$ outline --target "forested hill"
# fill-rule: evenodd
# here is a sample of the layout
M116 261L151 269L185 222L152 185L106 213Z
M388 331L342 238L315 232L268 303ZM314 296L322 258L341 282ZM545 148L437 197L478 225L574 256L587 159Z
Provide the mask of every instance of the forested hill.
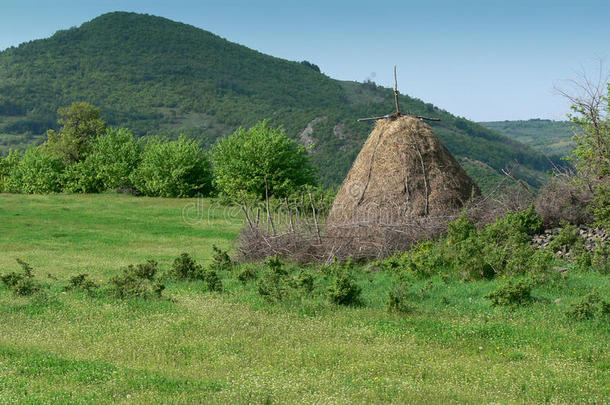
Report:
M496 131L513 139L530 146L539 151L551 156L567 156L574 147L572 140L574 133L574 124L568 121L556 121L545 119L531 119L529 120L482 122L478 123L485 127Z
M239 126L249 126L267 117L273 125L283 125L289 135L307 145L325 183L336 184L342 180L371 129L372 123L357 123L356 118L388 113L394 109L392 90L378 87L373 83L342 82L325 76L313 63L288 61L269 56L228 41L202 29L158 17L133 13L113 12L99 17L76 28L60 31L47 39L33 41L0 52L0 142L5 152L9 146L23 147L27 143L40 142L46 129L56 128L57 108L78 101L86 101L101 108L103 117L112 125L129 127L139 136L154 134L174 136L181 132L200 140L204 146L210 145L217 137L231 132ZM516 173L535 185L551 167L546 158L532 149L473 122L452 115L420 100L402 96L401 108L412 113L440 117L443 121L432 124L434 130L484 189L497 177L500 169L519 162Z

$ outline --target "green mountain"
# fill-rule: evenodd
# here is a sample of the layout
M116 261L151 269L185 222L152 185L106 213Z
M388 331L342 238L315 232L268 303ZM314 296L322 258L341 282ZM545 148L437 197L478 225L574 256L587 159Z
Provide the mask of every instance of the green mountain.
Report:
M244 47L192 26L149 15L114 12L99 17L76 28L60 31L47 39L32 41L0 52L0 141L5 152L11 146L22 147L29 143L42 142L46 128L56 128L57 108L82 100L100 107L104 118L112 125L129 127L139 136L154 134L173 136L184 133L200 140L203 146L209 146L218 137L232 132L239 126L250 126L263 119L269 119L272 125L282 125L290 136L307 145L325 183L331 185L341 182L371 129L372 123L358 123L357 118L388 113L394 109L393 92L372 82L360 83L334 80L326 76L313 63L282 60ZM416 114L438 117L443 121L431 124L434 130L484 190L498 179L501 168L513 167L517 175L534 185L541 184L551 165L544 156L530 148L471 121L454 116L428 103L401 95L401 110Z
M568 155L574 147L572 140L574 133L574 124L568 121L557 121L542 119L532 119L528 120L508 121L479 122L479 124L529 146L547 155L557 157L563 157Z

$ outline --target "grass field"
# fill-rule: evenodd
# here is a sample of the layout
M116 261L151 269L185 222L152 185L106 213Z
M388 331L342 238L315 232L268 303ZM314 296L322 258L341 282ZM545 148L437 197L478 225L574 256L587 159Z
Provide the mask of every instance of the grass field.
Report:
M37 279L49 286L44 296L18 297L0 285L0 403L381 403L610 403L610 326L602 318L576 322L564 316L567 307L593 289L610 296L610 277L591 271L571 270L554 284L534 288L534 303L513 309L492 307L484 295L495 289L502 280L467 282L439 278L413 281L409 293L413 310L404 316L387 312L385 302L395 276L363 265L356 270L357 283L363 288L362 306L345 307L332 304L322 296L327 282L319 268L307 269L316 276L316 287L311 296L292 297L281 303L269 303L258 294L254 282L240 283L230 271L219 273L225 289L220 293L206 292L202 282L168 282L164 300L121 300L102 294L92 296L77 290L65 292L60 286L73 275L85 272L102 285L125 266L155 258L164 269L183 251L203 263L209 262L213 244L230 250L242 224L239 216L216 207L208 221L210 201L205 200L200 221L193 208L197 200L155 199L115 195L73 196L29 196L0 194L0 273L17 270L16 257L33 265ZM186 222L183 216L185 206L190 214Z

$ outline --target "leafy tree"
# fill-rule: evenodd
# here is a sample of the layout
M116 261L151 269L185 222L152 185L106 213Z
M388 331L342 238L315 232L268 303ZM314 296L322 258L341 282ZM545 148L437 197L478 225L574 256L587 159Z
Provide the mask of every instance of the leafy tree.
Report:
M148 196L175 197L190 197L199 194L208 195L212 189L211 183L212 175L209 160L197 143L181 136L177 141L170 141L159 138L152 138L146 145L142 154L141 164L132 174L131 179L138 190Z
M11 173L18 164L22 156L19 152L14 150L10 150L8 156L4 157L0 157L0 192L10 191L8 187Z
M585 74L578 80L571 81L574 87L573 92L560 91L571 103L572 114L569 115L571 121L577 125L579 130L574 137L576 147L572 154L571 159L575 166L578 176L578 180L585 183L593 193L594 199L592 210L597 223L604 226L610 225L610 211L606 208L610 202L610 85L608 81L609 75L604 78L601 74L603 66L600 66L600 74L597 81L592 80Z
M590 180L598 180L610 175L610 84L600 79L596 83L585 75L579 80L572 80L575 89L571 92L559 90L571 103L572 112L568 117L579 129L574 138L576 145L571 157L580 175Z
M142 147L135 139L132 133L126 129L108 129L104 135L98 136L91 140L90 151L85 160L76 163L68 167L66 171L66 190L73 192L83 192L87 193L122 188L133 188L131 174L137 167L141 159Z
M261 199L265 198L267 190L269 196L286 196L301 186L316 184L314 172L304 148L286 136L282 130L270 127L267 121L263 121L248 130L240 128L230 136L220 139L212 149L212 159L215 175L215 183L220 191L231 198L242 199L246 195L252 195Z
M29 147L19 162L12 169L6 185L7 191L14 192L20 192L30 194L40 194L53 193L62 191L62 179L64 166L61 160L56 156L50 153L43 148L39 148Z
M48 140L46 141L45 146L48 150L61 158L66 165L84 160L90 149L90 140L96 136L104 133L106 129L106 123L101 119L100 110L85 102L77 102L68 107L59 108L58 113L60 116L58 123L62 126L58 133L52 129L47 131Z

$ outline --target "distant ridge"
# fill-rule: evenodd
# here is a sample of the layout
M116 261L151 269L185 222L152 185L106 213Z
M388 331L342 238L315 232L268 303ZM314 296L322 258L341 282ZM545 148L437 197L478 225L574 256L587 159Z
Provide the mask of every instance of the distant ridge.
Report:
M567 156L574 147L572 140L574 133L574 124L568 121L556 121L545 119L532 119L528 120L481 122L478 124L498 132L510 138L527 145L545 154L558 157Z
M365 83L338 81L325 76L314 63L289 61L269 56L228 41L207 31L160 17L126 12L112 12L98 17L75 28L59 31L48 39L36 40L0 52L0 151L42 141L46 128L56 127L56 109L83 99L101 108L104 118L113 125L130 127L138 136L157 134L172 136L182 133L200 140L204 146L209 145L218 137L232 132L239 126L249 126L267 117L273 125L282 125L290 136L307 144L323 181L330 185L340 184L371 129L371 124L356 123L357 118L386 113L394 109L392 91L369 82ZM401 96L401 108L414 114L439 117L443 121L432 124L433 130L484 190L499 178L501 168L515 166L517 174L533 185L540 185L551 166L546 158L532 149L473 122L450 114L418 99Z

